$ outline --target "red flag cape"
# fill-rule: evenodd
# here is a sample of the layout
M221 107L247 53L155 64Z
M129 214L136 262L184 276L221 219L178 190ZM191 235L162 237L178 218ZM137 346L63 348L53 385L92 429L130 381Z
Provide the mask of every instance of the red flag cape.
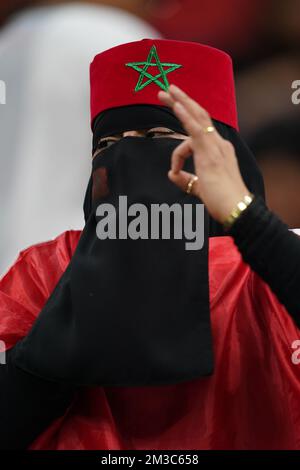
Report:
M212 376L174 385L150 387L99 387L82 389L63 417L57 420L32 444L31 449L107 449L111 450L148 449L166 450L215 449L300 449L300 347L298 355L294 344L300 337L300 332L289 315L264 282L245 264L230 237L210 238L209 250L210 299L215 360L215 371ZM0 282L0 337L8 349L26 335L69 262L76 247L81 231L68 231L51 241L33 246L22 252L16 262Z

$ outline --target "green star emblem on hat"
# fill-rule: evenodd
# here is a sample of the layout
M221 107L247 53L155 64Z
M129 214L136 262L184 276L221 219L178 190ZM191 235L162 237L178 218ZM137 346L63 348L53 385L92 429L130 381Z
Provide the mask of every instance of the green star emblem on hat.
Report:
M182 65L173 63L162 63L159 58L155 45L153 45L145 62L136 62L126 63L125 65L132 68L136 71L140 73L139 79L135 88L136 93L137 92L143 89L152 83L154 83L159 86L162 90L167 91L169 87L169 83L166 75L183 66ZM152 67L157 67L160 73L154 75L154 74L149 73L148 69L154 68Z

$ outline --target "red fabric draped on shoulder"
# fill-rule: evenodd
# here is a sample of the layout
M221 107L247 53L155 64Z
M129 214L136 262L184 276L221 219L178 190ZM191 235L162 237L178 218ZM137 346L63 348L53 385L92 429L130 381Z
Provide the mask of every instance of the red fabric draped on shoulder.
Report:
M300 347L297 361L292 360L294 342L300 339L300 332L289 315L265 283L244 264L230 237L210 238L210 253L209 257L211 310L215 360L215 371L213 376L174 385L150 387L100 387L83 389L65 415L55 422L36 440L30 449L172 449L300 449L300 362ZM0 282L0 338L9 348L26 335L66 267L77 245L80 235L79 231L68 231L52 241L36 245L22 252L16 262Z

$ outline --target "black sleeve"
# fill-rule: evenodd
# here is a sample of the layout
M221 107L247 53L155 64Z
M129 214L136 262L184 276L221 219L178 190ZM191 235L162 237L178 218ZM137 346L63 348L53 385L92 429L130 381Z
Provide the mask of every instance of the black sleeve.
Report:
M257 197L241 215L236 221L228 232L233 238L244 260L267 283L294 319L297 325L300 326L300 239L295 233L291 232L285 224L275 215L269 211L261 197Z

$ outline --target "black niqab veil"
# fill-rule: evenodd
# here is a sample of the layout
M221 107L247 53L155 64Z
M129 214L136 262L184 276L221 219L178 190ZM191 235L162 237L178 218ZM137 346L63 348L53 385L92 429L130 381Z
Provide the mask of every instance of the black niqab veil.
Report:
M100 219L98 208L108 203L117 210L109 219L118 234L120 217L127 211L119 203L119 196L127 196L127 208L142 203L150 215L153 204L177 205L183 215L187 203L192 209L193 217L189 217L189 224L194 225L195 214L202 202L180 191L167 177L172 152L181 141L169 138L125 137L94 157L92 174L86 194L84 207L86 223L76 250L68 266L29 333L14 349L14 361L19 367L43 378L82 385L127 386L163 385L195 379L213 373L213 358L210 322L208 276L208 235L223 235L222 228L214 222L209 225L206 210L203 219L203 247L198 250L186 250L186 237L163 239L161 226L157 238L131 238L99 239L96 232ZM180 133L180 124L172 114L159 107L148 107L147 118L140 114L142 108L138 106L135 111L123 109L103 113L94 127L94 150L100 137L120 132L118 126L123 114L128 130L162 126L172 128ZM254 160L236 133L226 126L215 123L236 146L241 170L250 191L263 195L263 184ZM185 170L193 172L192 158L186 161ZM174 216L173 221L182 222Z

